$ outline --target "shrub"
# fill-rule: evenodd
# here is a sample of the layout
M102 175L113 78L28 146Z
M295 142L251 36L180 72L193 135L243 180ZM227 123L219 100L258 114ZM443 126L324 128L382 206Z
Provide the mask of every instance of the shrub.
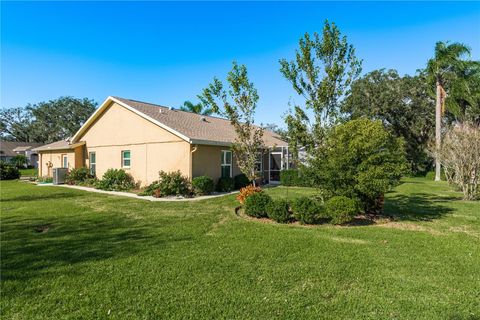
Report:
M242 173L243 174L236 175L234 178L234 187L237 191L238 190L247 186L251 183L251 182L246 175Z
M214 182L210 177L206 176L200 176L192 179L192 184L193 192L197 195L206 195L211 194L214 190Z
M280 181L282 185L287 186L298 186L299 182L299 173L297 169L291 169L287 170L282 170L280 173Z
M263 191L261 192L255 193L245 199L245 212L247 215L260 218L261 217L267 217L267 212L266 208L268 204L272 201L271 197Z
M17 168L26 168L27 166L28 161L26 156L21 154L19 154L15 156L10 160L11 165Z
M37 181L40 183L52 183L53 181L53 177L43 176L45 177L38 177Z
M290 212L289 211L289 205L287 201L283 199L279 199L281 200L273 200L269 202L266 206L266 209L268 217L274 220L279 223L286 223L290 220L291 216Z
M83 183L88 179L89 179L93 178L88 169L89 168L81 167L83 168L74 169L70 170L68 174L67 173L66 182L69 184L79 184Z
M324 146L318 152L319 156L312 160L309 166L316 175L315 179L317 186L322 188L334 195L360 199L363 210L367 213L376 213L382 209L377 207L380 198L394 186L398 185L403 174L408 173L408 166L405 156L404 143L401 138L395 138L390 132L385 129L380 121L375 121L363 119L353 120L337 126L328 134Z
M313 179L315 176L314 172L310 172L315 169L313 169L306 166L302 166L298 169L294 169L282 170L280 173L280 181L282 185L287 186L310 187L315 186Z
M228 177L224 177L219 179L217 185L217 190L221 192L231 192L234 188L234 181L233 179Z
M247 197L248 197L255 193L261 192L263 190L259 187L256 187L252 185L248 185L248 186L241 188L240 191L239 195L235 198L242 204L244 204L245 201Z
M430 171L426 173L425 178L428 180L434 181L436 176L435 171ZM442 181L446 181L447 180L446 177L445 172L442 167L441 172L441 179Z
M142 190L138 195L141 196L152 196L155 194L155 190L159 190L159 182L158 180L153 182Z
M356 201L347 197L343 196L335 196L328 200L325 204L326 213L329 218L331 218L331 223L336 224L343 224L351 221L355 216L357 212L357 205Z
M133 177L122 169L108 169L104 174L101 180L96 183L96 188L104 190L115 191L125 191L135 188L135 183Z
M180 171L168 172L160 171L159 173L158 188L155 190L159 190L157 194L159 196L189 196L191 192L190 188L190 184L188 178L183 176Z
M325 211L320 201L309 197L301 197L296 199L295 199L292 205L292 209L294 217L303 224L312 224L317 223L320 219L325 217Z
M16 166L4 162L0 162L0 180L10 180L19 179L20 177L20 172Z

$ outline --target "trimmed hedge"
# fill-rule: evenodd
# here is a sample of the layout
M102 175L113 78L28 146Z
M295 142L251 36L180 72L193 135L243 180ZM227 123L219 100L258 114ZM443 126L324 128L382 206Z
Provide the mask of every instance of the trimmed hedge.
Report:
M299 221L303 224L314 224L319 222L319 220L326 217L325 213L325 209L321 203L321 202L315 199L308 197L301 197L296 199L295 199L292 205L292 209L294 218Z
M197 195L206 195L211 194L214 190L214 180L207 176L199 176L192 179L192 186L193 192Z
M250 216L259 218L263 217L267 217L267 207L270 202L272 202L272 198L264 192L258 192L248 196L245 200L245 213Z
M358 211L357 202L354 200L344 196L335 196L328 200L325 204L326 213L331 220L331 224L344 224L351 221L355 216Z
M289 211L289 205L287 201L283 199L279 199L281 200L273 200L268 203L267 203L266 207L267 215L269 218L274 220L279 223L286 223L290 220L291 216L291 215Z

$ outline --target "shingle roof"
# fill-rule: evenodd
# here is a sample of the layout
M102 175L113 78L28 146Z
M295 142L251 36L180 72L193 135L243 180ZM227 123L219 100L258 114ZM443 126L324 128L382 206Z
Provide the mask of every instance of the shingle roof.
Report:
M44 145L34 149L34 150L38 151L61 150L68 150L73 149L80 145L84 144L83 142L81 143L69 144L71 143L67 140L61 140L45 145Z
M2 156L13 157L17 155L17 153L13 150L20 151L24 151L42 145L41 143L25 142L3 141L4 140L0 141L0 155Z
M153 119L187 137L196 143L201 144L203 142L206 144L230 144L235 141L236 134L229 120L212 116L204 116L197 114L180 110L170 109L167 107L139 101L117 97L112 97L143 114ZM266 146L285 146L289 145L273 132L266 130L264 132L264 142Z

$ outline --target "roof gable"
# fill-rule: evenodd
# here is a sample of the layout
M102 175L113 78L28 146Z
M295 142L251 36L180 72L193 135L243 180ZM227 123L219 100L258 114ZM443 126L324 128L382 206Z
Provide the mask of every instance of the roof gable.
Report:
M108 97L105 101L84 124L72 138L72 142L78 142L84 132L88 129L110 104L112 101L122 106L175 135L192 144L230 145L234 142L236 135L235 131L229 120L212 116L205 116L189 112L167 108L163 106L127 99L116 97ZM273 132L266 130L264 133L264 143L268 146L285 146L288 144L283 141Z

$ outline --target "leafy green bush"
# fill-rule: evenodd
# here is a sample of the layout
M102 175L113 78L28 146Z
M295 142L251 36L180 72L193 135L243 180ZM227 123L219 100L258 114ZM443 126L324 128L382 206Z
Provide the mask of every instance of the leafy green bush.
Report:
M169 172L169 173L160 170L159 174L158 187L154 193L157 192L155 195L160 196L189 196L191 192L190 185L188 178L182 175L180 171Z
M316 175L309 171L313 170L306 166L301 166L297 169L292 169L282 170L280 173L280 181L282 185L287 186L310 187L315 186L313 179Z
M325 204L326 213L329 218L331 218L331 224L343 224L349 222L354 218L358 211L357 209L357 205L356 201L347 197L343 196L335 196L328 200Z
M325 218L325 211L320 201L310 197L300 197L295 199L292 205L292 209L294 218L299 221L303 224L313 224L318 222L321 218Z
M243 174L236 175L234 178L234 187L237 191L238 190L247 186L250 184L251 184L251 182L246 175L242 173Z
M245 199L245 212L247 215L260 218L261 217L267 217L267 206L272 200L269 195L262 191L263 192L258 192L253 194L249 196Z
M287 201L283 199L279 199L281 200L273 200L269 202L266 206L267 216L275 221L279 223L286 223L290 220L291 216L291 214L289 211L289 205Z
M28 161L26 156L21 154L19 154L15 156L10 160L11 165L15 166L17 168L26 168L27 166Z
M211 194L214 190L214 180L207 176L200 176L192 179L192 184L193 192L197 195L206 195Z
M408 165L406 160L403 140L395 137L383 127L382 122L363 119L353 120L337 126L328 134L325 144L319 151L320 156L316 157L309 166L313 169L312 174L316 175L315 179L317 186L335 195L340 195L352 198L360 199L363 210L368 213L375 213L383 209L377 207L381 202L377 200L393 187L399 184L402 176L408 172Z
M426 179L429 180L434 181L436 176L435 171L429 171L425 176ZM446 181L447 180L445 174L444 170L442 168L441 173L441 179L442 181Z
M79 184L83 183L88 179L94 178L86 167L81 167L83 168L74 169L70 170L68 174L67 173L66 182L69 184Z
M231 192L234 188L234 181L233 179L228 177L224 177L219 179L217 185L217 190L221 192Z
M115 191L125 191L135 188L135 183L133 177L122 169L108 169L104 174L101 180L96 183L96 188L104 190Z
M6 163L2 161L1 163L0 161L0 180L10 180L19 179L20 177L20 172L16 166Z

